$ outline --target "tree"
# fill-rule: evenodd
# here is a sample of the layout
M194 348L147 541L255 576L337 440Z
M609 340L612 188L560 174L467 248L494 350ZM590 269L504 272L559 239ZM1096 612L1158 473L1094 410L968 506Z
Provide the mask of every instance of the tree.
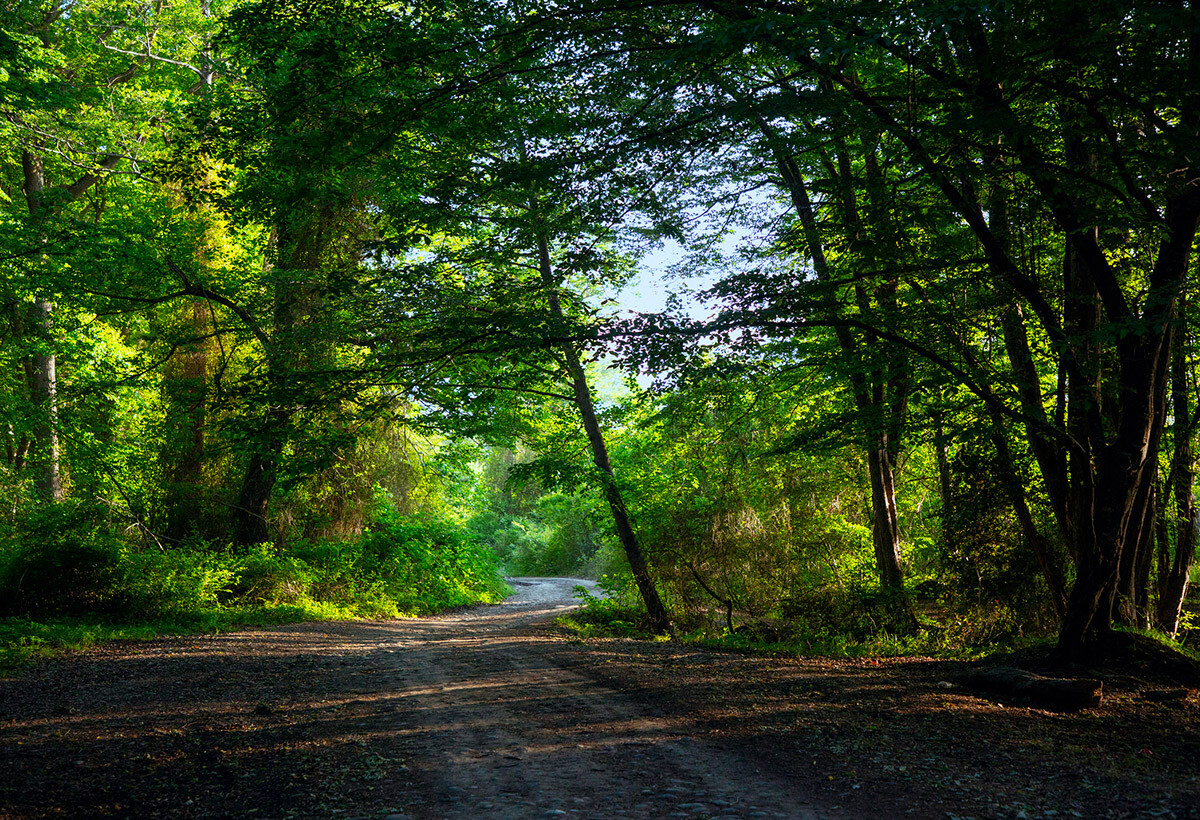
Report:
M1065 655L1079 655L1090 638L1108 631L1149 540L1157 456L1165 422L1168 363L1200 210L1200 188L1193 183L1199 119L1196 95L1179 84L1198 70L1195 10L1188 6L1056 3L1010 8L1007 4L890 6L849 3L809 8L711 2L704 5L728 25L723 34L777 53L798 67L810 90L820 88L900 145L932 194L970 230L989 271L986 287L1007 303L1005 341L1013 393L994 389L964 350L929 351L992 407L1022 423L1077 570L1058 644ZM1062 277L1047 275L1055 255L1035 258L1022 253L1021 240L1041 230L1057 238ZM918 348L901 325L885 329L895 342ZM1051 399L1065 406L1061 422L1046 411ZM1046 385L1058 385L1052 399L1043 392Z
M133 175L157 142L156 123L164 100L177 92L181 61L160 62L155 53L156 38L188 17L191 7L167 10L155 6L132 10L108 2L17 3L0 39L0 52L7 88L2 113L12 152L5 160L20 173L19 188L27 216L10 218L7 248L20 273L13 281L21 283L5 297L27 305L13 320L15 333L26 340L25 360L31 423L19 432L14 423L14 466L28 460L36 470L35 484L41 498L57 502L64 494L60 439L61 382L58 349L63 334L55 323L56 302L66 296L77 306L88 301L65 257L79 258L82 243L103 241L104 198L92 196L118 168Z

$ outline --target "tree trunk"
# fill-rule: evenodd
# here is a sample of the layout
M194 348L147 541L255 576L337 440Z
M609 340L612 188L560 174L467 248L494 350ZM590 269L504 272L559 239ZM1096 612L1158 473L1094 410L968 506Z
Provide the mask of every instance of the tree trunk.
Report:
M992 438L1003 472L1001 477L1026 541L1034 555L1047 585L1053 607L1060 620L1064 617L1066 609L1066 583L1061 566L1055 559L1036 526L1027 502L1025 491L1021 482L998 414L993 414L992 420L996 430Z
M166 419L167 426L162 457L166 482L167 538L181 540L195 530L198 510L203 501L201 490L204 464L208 357L207 341L198 341L187 345L167 362L163 374L163 394L167 406ZM188 307L187 330L201 337L208 324L207 302L197 301Z
M267 406L247 463L233 518L236 542L244 546L271 540L268 522L271 495L276 485L285 444L290 440L292 419L308 398L314 372L327 367L333 348L317 327L324 315L319 273L328 262L327 251L338 238L336 231L338 212L317 205L301 212L299 205L280 217L272 238L277 266L270 339L264 341L267 366L264 401Z
M1012 667L993 667L973 670L960 676L961 683L970 688L1036 705L1057 709L1070 710L1100 707L1103 695L1103 683L1096 679L1056 678L1045 677Z
M868 452L868 465L872 494L872 538L877 568L882 589L903 592L903 576L900 564L899 545L900 540L895 502L894 475L887 448L886 435L879 435Z
M1076 480L1081 509L1091 509L1091 516L1073 515L1077 574L1057 648L1062 656L1072 658L1084 654L1089 637L1109 632L1120 593L1123 565L1136 566L1136 551L1146 543L1142 533L1152 525L1150 488L1154 480L1158 440L1165 415L1165 379L1162 374L1170 346L1169 317L1174 314L1170 304L1159 315L1159 322L1130 342L1121 358L1118 393L1122 398L1119 425L1110 442L1095 449L1094 465L1089 465ZM1089 424L1092 440L1100 440L1100 432Z
M30 442L30 462L36 467L35 488L45 500L58 501L63 497L59 449L57 360L52 341L52 315L54 304L50 296L38 294L32 307L28 330L42 337L36 351L27 358L25 365L31 401L38 415ZM41 233L44 229L40 223L52 215L52 210L45 199L47 183L42 157L24 149L21 158L24 193L29 214ZM104 172L112 170L120 161L120 157L110 155L102 160L94 171L86 173L69 185L54 189L65 194L65 202L74 202L84 195ZM38 239L44 242L45 236L42 232Z
M1174 528L1169 528L1165 520L1158 526L1160 551L1158 596L1155 621L1158 627L1174 637L1179 631L1183 603L1186 598L1197 545L1197 513L1194 495L1195 471L1192 443L1193 425L1190 415L1190 389L1185 351L1186 333L1183 325L1174 335L1172 346L1171 398L1174 421L1174 447L1167 487L1174 500ZM1168 551L1168 532L1174 531L1174 555ZM1187 305L1181 298L1180 319L1186 319Z
M903 574L899 551L900 542L895 495L894 464L907 407L907 372L896 372L890 367L886 376L877 368L869 385L862 372L853 371L849 378L857 409L864 418L862 433L867 440L866 451L871 492L872 539L877 571L882 588L903 595ZM802 225L818 279L825 282L831 281L831 273L807 188L795 162L777 143L774 131L764 120L760 120L760 127L774 151L778 171ZM853 366L858 358L860 346L846 328L840 327L835 330L838 343L848 362ZM858 224L857 208L849 207L848 223ZM866 299L865 293L859 289L858 300ZM887 402L889 389L895 402Z
M1178 525L1174 556L1165 578L1157 605L1157 624L1160 629L1173 636L1178 635L1182 614L1182 608L1189 589L1191 571L1195 562L1197 540L1196 535L1197 522L1194 500L1187 501L1189 519L1184 519L1181 511Z
M584 368L572 342L565 340L559 345L571 382L575 404L580 414L589 443L595 465L600 472L604 493L612 514L618 538L623 548L636 584L654 629L660 632L670 631L669 615L657 591L646 560L615 478L602 430L595 413L594 404ZM565 320L558 294L552 266L548 242L544 234L539 232L537 237L539 269L551 316L558 327L565 327ZM536 203L531 203L531 213L536 217Z
M30 460L35 472L35 488L42 499L57 502L63 498L63 489L60 471L60 452L58 430L58 399L57 362L55 354L48 350L52 331L52 319L53 303L40 298L31 308L31 325L37 328L44 341L37 352L31 355L28 369L30 397L36 414Z
M30 397L36 416L31 438L30 459L36 474L34 480L36 492L45 500L58 501L62 498L57 406L57 362L52 343L52 321L53 303L49 298L38 296L30 309L30 316L27 328L40 338L35 350L27 359L25 366ZM44 198L46 179L42 158L28 151L22 151L22 171L27 209L31 217L38 222L47 216Z
M267 433L270 438L252 453L244 473L242 485L235 508L234 519L234 541L241 546L249 546L272 541L268 523L269 501L277 479L278 462L282 447L282 438L272 430Z
M943 413L940 409L935 412L935 421L936 425L934 446L938 477L938 487L941 504L940 518L943 542L946 540L949 530L947 523L954 514L952 503L952 487L948 445L944 427Z

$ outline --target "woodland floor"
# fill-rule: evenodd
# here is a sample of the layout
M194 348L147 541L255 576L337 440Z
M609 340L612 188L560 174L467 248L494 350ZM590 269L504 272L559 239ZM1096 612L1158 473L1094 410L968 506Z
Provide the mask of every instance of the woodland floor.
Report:
M505 604L412 621L310 623L200 637L116 644L43 663L0 682L0 818L535 818L784 817L789 818L1200 817L1200 702L1195 691L1165 703L1153 700L1163 683L1148 675L1108 680L1103 706L1070 715L1002 704L948 686L963 664L921 659L866 661L763 658L662 642L572 639L549 620L570 606L571 579L516 579L517 596Z

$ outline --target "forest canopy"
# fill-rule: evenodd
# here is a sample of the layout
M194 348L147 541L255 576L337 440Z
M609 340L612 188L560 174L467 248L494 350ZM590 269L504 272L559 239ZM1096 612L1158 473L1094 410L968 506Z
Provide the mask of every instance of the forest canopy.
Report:
M1200 22L1192 3L1047 0L763 2L378 0L0 0L0 379L6 455L0 467L0 616L28 624L70 617L183 621L234 610L274 617L417 613L504 595L503 573L605 576L610 597L589 609L648 628L781 641L828 651L963 651L1054 635L1062 657L1080 658L1122 627L1194 642L1196 523L1196 233L1200 212ZM665 256L659 287L673 291L661 313L622 309L629 283Z

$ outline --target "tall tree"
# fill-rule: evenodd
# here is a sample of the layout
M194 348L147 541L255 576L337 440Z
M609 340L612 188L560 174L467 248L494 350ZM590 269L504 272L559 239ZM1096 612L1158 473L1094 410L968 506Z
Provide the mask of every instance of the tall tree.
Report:
M1075 563L1076 575L1059 640L1064 655L1079 655L1090 637L1105 633L1118 613L1122 587L1147 546L1159 442L1165 421L1169 351L1200 212L1200 187L1193 184L1200 112L1196 95L1179 84L1200 70L1195 10L1185 4L1168 11L1156 4L1078 3L885 6L849 3L810 8L712 2L704 5L727 23L726 34L774 51L794 63L813 89L820 86L902 146L929 189L968 227L993 275L987 285L1021 309L1008 315L1039 348L1026 356L1020 345L1009 345L1013 383L1029 388L1057 381L1046 374L1061 366L1066 376L1064 423L1052 423L1029 389L1026 400L1009 403L960 352L938 356L986 402L1024 423ZM991 188L1022 204L1023 228L1044 219L1061 244L1062 278L1046 276L1044 257L1032 264L996 223L981 192ZM847 52L873 69L853 73L841 56ZM896 342L916 346L902 326L889 330ZM1060 491L1060 476L1069 476L1067 492Z

